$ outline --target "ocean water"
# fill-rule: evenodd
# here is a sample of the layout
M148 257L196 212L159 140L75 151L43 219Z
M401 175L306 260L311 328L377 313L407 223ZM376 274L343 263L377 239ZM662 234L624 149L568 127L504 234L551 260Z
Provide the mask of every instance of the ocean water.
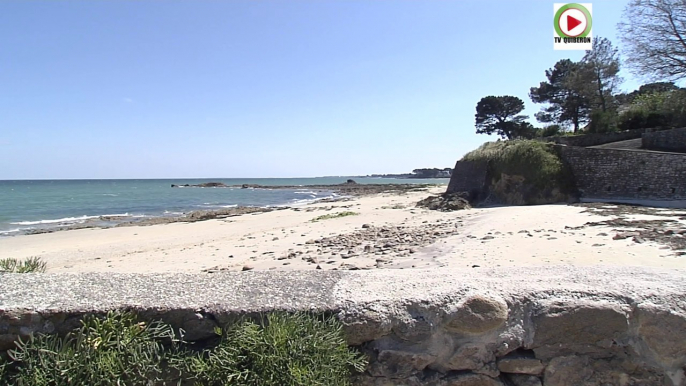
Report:
M333 192L308 190L307 185L339 184L345 182L349 177L323 177L317 178L261 179L173 179L121 180L0 180L0 237L20 234L35 230L67 226L96 220L103 216L110 216L114 219L130 219L160 216L176 216L193 211L226 208L237 206L278 206L299 204L336 196ZM171 188L171 184L197 184L210 181L223 183L227 185L255 184L266 185L294 185L302 188L278 190L227 188ZM359 183L367 184L374 183L448 183L447 179L414 179L354 178Z

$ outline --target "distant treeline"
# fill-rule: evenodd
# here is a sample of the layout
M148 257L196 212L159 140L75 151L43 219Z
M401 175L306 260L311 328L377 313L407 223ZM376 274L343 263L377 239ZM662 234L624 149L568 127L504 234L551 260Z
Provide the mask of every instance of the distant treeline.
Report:
M449 178L452 173L453 168L422 168L420 169L414 169L412 173L398 174L373 174L366 177L385 178Z

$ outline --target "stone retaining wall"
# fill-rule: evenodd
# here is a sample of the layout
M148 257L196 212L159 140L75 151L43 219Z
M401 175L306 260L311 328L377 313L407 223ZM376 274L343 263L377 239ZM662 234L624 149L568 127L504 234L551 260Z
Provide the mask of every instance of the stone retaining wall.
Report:
M682 200L686 199L686 154L668 153L612 149L585 148L565 146L557 147L564 162L570 166L574 175L577 187L581 194L582 198L605 199Z
M552 142L563 145L584 147L595 146L620 141L641 138L643 130L629 130L615 133L596 133L573 136L548 137L540 139L546 142Z
M647 132L642 135L642 147L646 149L674 152L686 152L686 128L679 128L681 129L676 129L661 131Z
M470 196L470 200L480 200L482 194L487 191L488 182L488 165L486 162L466 161L458 161L455 166L452 173L446 193L463 192L468 192Z
M186 330L188 339L202 340L213 335L212 329L247 313L280 310L309 310L335 313L345 325L348 342L366 352L371 358L367 371L356 379L359 385L509 386L650 385L686 386L686 271L615 267L572 268L551 266L487 270L478 268L421 270L234 272L190 275L178 274L150 275L111 274L0 274L0 348L7 349L17 337L37 332L62 333L76 325L83 314L118 309L137 310L143 318L161 319Z

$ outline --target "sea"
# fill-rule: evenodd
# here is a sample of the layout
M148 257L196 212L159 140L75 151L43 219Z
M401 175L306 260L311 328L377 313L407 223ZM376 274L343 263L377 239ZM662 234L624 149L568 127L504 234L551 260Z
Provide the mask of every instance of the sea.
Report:
M117 220L127 221L149 217L176 216L199 210L214 210L239 206L258 207L271 207L300 205L323 199L338 197L333 191L322 191L308 189L308 185L327 185L344 183L350 178L361 184L384 184L397 183L446 184L449 179L408 179L341 177L321 177L317 178L224 179L220 178L201 179L61 180L0 180L0 238L73 226L86 223L98 226L116 225ZM252 184L270 186L297 186L297 189L279 189L205 188L192 187L172 189L171 185L198 184L205 182L221 182L227 185Z

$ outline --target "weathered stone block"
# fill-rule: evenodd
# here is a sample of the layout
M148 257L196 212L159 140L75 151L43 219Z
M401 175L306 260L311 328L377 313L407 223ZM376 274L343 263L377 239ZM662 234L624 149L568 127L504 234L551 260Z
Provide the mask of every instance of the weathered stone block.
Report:
M675 364L684 364L686 361L686 316L679 314L675 311L671 311L660 309L650 305L640 305L638 308L640 326L638 331L640 336L647 345L659 358L662 361Z
M497 361L497 364L499 371L507 373L525 374L534 375L540 375L545 368L545 366L540 359L530 358L502 358Z
M456 309L449 315L449 319L445 326L446 329L453 332L472 334L480 334L500 328L507 321L508 313L508 307L504 300L493 297L488 297L479 295L475 295L468 298L456 307Z
M485 345L481 344L467 344L458 348L453 356L447 361L446 366L447 370L475 370L484 367L486 364L495 360L495 356L493 352L487 349Z
M585 382L590 379L593 374L593 370L589 367L589 361L587 357L572 356L560 357L552 359L545 369L543 386L578 386L585 385Z
M432 321L421 315L412 316L408 314L408 315L395 321L392 330L397 337L403 340L416 343L422 342L428 340L433 334L436 327Z
M492 378L491 377L479 374L461 374L456 376L448 377L436 385L439 386L505 386L500 380Z
M370 310L366 310L362 313L355 310L350 310L339 314L339 319L343 324L346 338L349 345L359 345L365 342L377 339L389 334L392 329L392 323L387 314L382 313Z
M532 318L534 325L534 335L531 347L536 353L536 358L547 359L556 355L575 352L584 353L601 353L607 351L608 347L603 347L602 342L620 336L628 331L628 315L616 305L606 304L583 303L579 304L554 305L545 307L537 312Z
M197 313L184 320L182 327L185 332L184 339L188 341L198 341L210 338L216 336L215 330L218 326L216 322L207 316L201 313Z
M421 371L435 360L435 356L426 353L416 352L409 352L394 350L384 350L379 353L377 357L377 361L370 366L369 373L373 376L377 377L398 378L407 378L417 372Z
M537 376L522 374L507 374L506 377L512 384L514 386L542 386L542 382Z
M0 351L4 351L15 348L16 346L15 342L19 339L19 336L14 334L4 334L0 335Z

